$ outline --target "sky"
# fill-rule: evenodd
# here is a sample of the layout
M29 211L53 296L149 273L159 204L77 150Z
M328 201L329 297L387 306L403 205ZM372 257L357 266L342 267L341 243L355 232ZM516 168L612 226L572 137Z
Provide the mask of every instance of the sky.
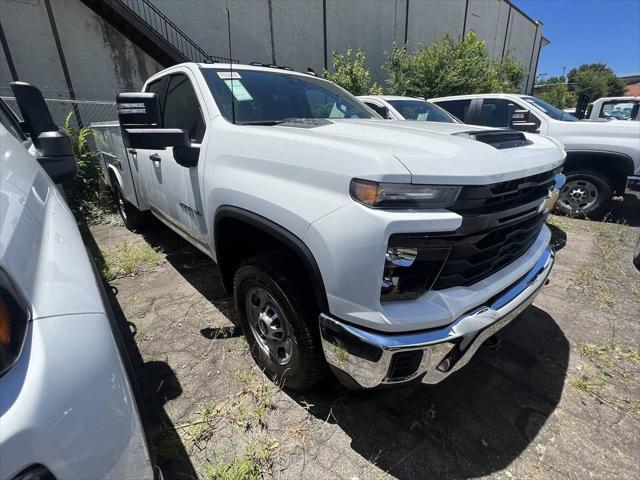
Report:
M584 63L606 63L619 75L640 73L640 0L512 0L514 4L535 20L541 20L543 24L543 35L552 42L543 48L537 70L538 74L546 73L548 77L561 75L565 66L567 71Z

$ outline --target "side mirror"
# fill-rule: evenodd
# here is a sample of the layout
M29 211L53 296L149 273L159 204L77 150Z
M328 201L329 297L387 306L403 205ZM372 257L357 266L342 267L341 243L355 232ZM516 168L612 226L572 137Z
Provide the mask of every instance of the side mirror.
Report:
M23 118L22 127L23 131L30 136L37 154L36 159L51 178L54 183L61 183L74 178L77 172L77 165L70 139L64 132L59 130L53 121L49 110L39 89L27 82L11 82L10 85Z
M155 149L163 149L167 147L190 147L191 142L187 131L182 129L167 129L163 128L158 96L154 93L120 93L116 98L119 120L124 144L128 148Z
M380 111L379 112L381 116L385 119L391 119L390 113L389 112L389 108L385 106L379 107Z
M538 125L532 120L530 111L526 109L520 109L514 111L512 115L511 122L511 128L515 130L526 132L535 133L538 131Z

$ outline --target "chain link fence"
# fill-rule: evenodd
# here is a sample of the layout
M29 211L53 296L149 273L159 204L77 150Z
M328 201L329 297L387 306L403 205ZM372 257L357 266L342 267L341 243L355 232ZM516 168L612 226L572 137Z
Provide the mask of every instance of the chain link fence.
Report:
M94 122L113 121L117 120L117 110L114 102L90 100L82 100L60 99L45 98L55 124L62 129L65 119L70 112L72 112L72 126L77 127L88 126ZM6 102L19 118L21 118L21 114L14 96L2 96L1 98Z

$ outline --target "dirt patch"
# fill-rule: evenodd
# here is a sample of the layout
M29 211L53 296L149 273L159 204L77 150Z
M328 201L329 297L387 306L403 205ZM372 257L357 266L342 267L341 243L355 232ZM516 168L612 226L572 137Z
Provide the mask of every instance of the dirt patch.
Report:
M639 351L640 275L631 264L632 249L640 228L554 217L551 222L558 258L549 283L536 300L503 335L499 350L482 349L468 366L442 384L362 393L348 391L330 378L305 395L288 393L269 382L256 367L244 342L228 319L235 315L233 302L225 295L214 263L160 224L154 223L139 236L114 223L90 228L107 266L122 245L144 246L154 252L152 260L135 263L135 269L111 280L113 306L130 336L130 345L150 422L150 438L166 478L400 479L431 478L637 478L639 469L640 423Z

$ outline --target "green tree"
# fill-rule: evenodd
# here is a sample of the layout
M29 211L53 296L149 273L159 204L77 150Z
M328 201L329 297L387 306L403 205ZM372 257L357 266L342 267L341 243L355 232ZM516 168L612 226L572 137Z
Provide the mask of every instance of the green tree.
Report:
M546 80L537 83L536 88L535 95L545 101L561 109L575 107L577 104L577 97L575 93L569 90L564 76L558 77L551 77Z
M590 64L584 64L571 70L568 75L568 80L571 87L577 94L584 93L590 96L591 101L597 100L598 98L612 96L618 96L624 94L625 83L615 75L612 69L605 64L601 63L594 63Z
M383 68L389 72L388 88L390 94L428 97L451 95L494 92L511 92L520 90L520 86L526 74L526 69L514 59L508 56L501 62L497 62L487 53L486 42L479 40L475 32L470 32L459 41L447 35L433 43L424 45L413 53L409 53L405 48L394 44L392 51L386 53L387 61Z
M360 48L355 52L349 47L344 55L335 50L331 53L334 67L334 73L324 70L324 77L341 86L354 95L378 94L382 94L382 88L376 83L371 82L369 70L365 67L366 55Z

